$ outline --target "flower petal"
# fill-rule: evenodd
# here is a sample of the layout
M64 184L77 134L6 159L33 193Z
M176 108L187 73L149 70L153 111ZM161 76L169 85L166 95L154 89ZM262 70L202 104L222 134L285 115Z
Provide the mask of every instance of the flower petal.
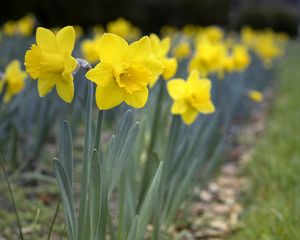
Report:
M74 96L74 85L73 78L67 81L63 78L59 79L57 79L56 86L56 88L57 92L61 99L68 103L70 103L72 100Z
M145 36L139 40L134 42L129 46L128 59L128 60L133 61L147 59L151 53L151 43L149 37L147 37Z
M46 78L40 78L38 81L38 92L40 97L44 97L45 95L51 91L54 86L56 82L57 75L53 75Z
M168 92L172 99L176 100L184 97L186 93L187 87L187 83L182 79L176 79L169 81L167 84L167 88Z
M174 114L182 114L187 111L188 106L185 101L184 99L182 99L178 100L174 101L174 102L171 109L171 113Z
M199 71L195 69L193 69L189 75L188 80L187 78L187 82L192 82L190 83L197 81L199 81Z
M117 35L109 33L105 33L101 38L99 42L99 55L100 61L110 63L118 63L122 61L127 54L128 48L128 43L121 37Z
M114 81L113 76L113 67L111 64L105 63L99 63L92 69L87 72L86 77L88 79L94 82L102 87L106 87L112 81Z
M186 112L181 115L182 119L185 123L185 124L189 125L193 123L196 119L198 114L198 112L191 108L189 108Z
M120 104L124 101L124 91L119 87L115 81L112 81L108 86L104 87L97 86L96 91L96 102L99 109L104 110L110 109Z
M69 54L71 54L73 50L75 42L75 31L73 27L72 26L68 26L63 28L56 34L56 38L58 49L62 52L66 52Z
M135 108L140 108L144 107L147 101L148 97L148 89L146 86L143 90L137 91L136 91L132 94L127 94L125 98L125 102L129 105Z
M162 62L165 67L164 71L163 72L163 77L167 80L174 76L176 74L177 68L177 62L176 58L171 58L167 59L167 58L162 61Z
M47 52L54 53L57 51L57 45L55 36L53 32L48 29L42 27L38 27L36 33L36 41L38 46L43 50Z

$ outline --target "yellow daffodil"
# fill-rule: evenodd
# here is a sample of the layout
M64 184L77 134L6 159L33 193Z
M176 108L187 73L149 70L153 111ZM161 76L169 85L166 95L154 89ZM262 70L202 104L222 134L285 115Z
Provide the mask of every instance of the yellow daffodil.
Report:
M74 25L75 35L76 39L79 39L84 33L84 32L81 26L77 25Z
M98 61L99 59L99 46L100 40L102 35L97 35L92 39L84 40L81 45L81 51L83 55L84 59L85 59L91 63L94 63Z
M45 96L55 85L58 95L66 102L71 102L74 95L74 86L72 73L75 69L77 65L76 60L71 55L74 47L75 39L75 32L73 26L67 26L62 29L55 35L54 33L47 29L39 27L36 33L36 44L31 45L31 49L26 52L25 61L26 70L33 79L38 79L38 92L41 97Z
M96 93L96 102L99 109L106 110L114 107L124 102L136 108L141 108L146 104L148 97L148 90L147 86L153 78L162 73L163 69L163 65L152 55L152 51L150 39L148 37L144 37L137 41L129 45L124 39L117 35L109 33L105 33L101 38L99 44L99 57L100 63L98 64L85 75L90 80L97 84Z
M30 14L20 19L17 24L18 29L18 33L23 36L28 37L32 35L33 33L35 23L35 19L33 15Z
M164 67L163 74L162 72L163 78L167 80L174 76L177 70L177 62L176 58L170 58L168 57L168 53L170 49L170 38L165 38L161 41L158 36L154 34L151 34L150 37L152 48L152 53L156 59L157 59L161 62ZM158 78L154 78L151 80L150 87L154 86Z
M209 40L214 43L219 42L223 39L224 35L224 33L222 29L216 26L210 26L203 29L202 34L203 34L208 37Z
M264 100L264 96L263 95L260 91L254 90L249 90L248 92L248 96L252 101L257 102L258 102L258 103L263 101Z
M25 85L25 79L28 75L23 71L21 69L21 65L19 61L18 60L14 60L8 64L5 70L3 77L0 81L0 92L1 92L5 84L6 86L6 91L4 97L4 101L6 102L10 101L11 98L16 95L23 90L23 89Z
M223 69L223 60L226 55L226 48L224 44L220 42L221 43L212 43L208 38L204 37L198 42L198 43L196 47L196 51L194 56L189 64L189 71L196 69L199 71L200 75L206 77L208 74L213 73L222 73Z
M136 39L140 36L140 29L132 25L130 22L123 18L118 18L117 20L110 22L107 25L107 32L115 34L129 40Z
M104 30L103 26L99 24L95 25L92 29L92 31L95 36L103 35L105 31Z
M282 55L282 50L278 44L276 42L272 35L269 35L265 34L260 36L257 43L254 47L255 52L260 56L264 63L266 67L270 67L273 60L281 55Z
M189 125L194 122L196 118L199 113L207 114L214 113L215 109L214 105L211 100L211 93L210 95L211 87L211 81L208 79L199 79L199 73L197 70L193 70L186 81L182 79L175 79L171 80L167 83L167 87L169 94L174 101L171 110L171 114L180 114L184 122Z
M160 32L163 37L173 37L178 31L178 29L176 27L168 25L165 25L161 27Z
M35 19L33 15L29 14L24 17L16 21L10 21L6 22L3 26L3 31L6 35L11 36L18 35L26 37L31 36L33 32L35 23Z
M9 20L11 21L7 21L3 26L3 30L2 28L4 34L8 36L12 36L16 33L16 29L17 23L15 21Z
M188 42L184 41L181 42L175 47L173 51L173 55L178 59L181 59L186 58L191 54L191 50L190 45Z

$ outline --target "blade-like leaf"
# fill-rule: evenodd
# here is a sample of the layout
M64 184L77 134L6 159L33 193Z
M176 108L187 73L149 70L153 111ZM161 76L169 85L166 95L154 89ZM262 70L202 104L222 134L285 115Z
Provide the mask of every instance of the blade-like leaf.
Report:
M68 177L70 181L71 186L73 186L73 146L72 135L70 127L67 121L64 121L62 128L60 143L60 149L59 156L64 167L66 171Z
M154 201L158 198L160 181L161 179L162 167L163 165L161 161L157 170L148 190L145 196L144 200L142 204L139 212L139 216L137 226L136 240L138 240L142 239L147 225L149 221L156 201Z
M136 236L137 230L137 225L139 217L137 214L136 217L134 219L129 232L127 238L127 240L135 240L135 239L137 240Z
M67 227L69 239L73 240L77 239L76 235L77 231L77 221L75 209L75 203L72 191L72 188L65 169L61 162L57 159L54 159L54 170L56 177L60 190L63 204Z
M97 239L98 230L99 226L100 213L101 195L101 175L100 160L98 154L96 150L94 150L92 154L91 164L90 168L90 199L89 197L90 205L90 212L91 222L90 220L91 226L91 238L92 240Z

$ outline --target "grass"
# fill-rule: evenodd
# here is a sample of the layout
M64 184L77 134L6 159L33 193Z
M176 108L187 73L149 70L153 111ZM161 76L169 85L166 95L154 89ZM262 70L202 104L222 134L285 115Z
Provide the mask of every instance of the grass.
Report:
M235 235L231 237L232 240L250 240L254 239L267 240L288 240L300 239L300 104L300 47L299 43L293 43L290 47L288 53L281 66L279 75L280 79L277 99L273 107L267 120L267 130L265 135L258 143L251 161L246 165L246 173L251 183L251 187L246 197L247 201L246 211L242 219L243 229Z

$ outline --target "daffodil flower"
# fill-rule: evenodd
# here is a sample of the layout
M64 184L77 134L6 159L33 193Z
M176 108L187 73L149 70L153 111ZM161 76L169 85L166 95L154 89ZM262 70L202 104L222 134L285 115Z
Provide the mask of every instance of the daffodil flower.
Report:
M264 96L263 95L260 91L254 90L249 90L247 94L249 98L253 101L258 103L263 101L264 100Z
M171 113L177 115L181 115L183 121L188 125L194 122L196 118L199 113L206 114L214 113L215 109L213 102L212 104L210 90L211 92L211 81L208 79L199 79L199 73L197 70L193 70L186 81L182 79L176 79L170 80L167 84L167 89L169 94L174 101L171 109Z
M173 55L178 59L180 59L187 58L191 53L191 48L189 43L187 42L181 41L183 42L181 42L175 47L173 51Z
M171 38L167 37L162 40L160 40L158 36L154 34L151 34L150 37L152 48L153 55L161 62L164 68L162 75L163 75L164 79L168 80L175 75L175 74L177 70L177 62L176 58L170 58L168 57L168 53L170 49L170 39ZM157 77L151 80L150 86L153 87L158 79Z
M33 79L38 79L38 91L40 96L43 97L56 86L57 94L66 102L71 102L74 95L74 86L72 73L76 68L77 64L75 59L71 55L74 47L75 39L75 32L73 26L67 26L59 31L56 35L48 29L39 27L36 33L36 44L31 45L31 49L26 52L25 61L26 70Z
M132 25L131 22L130 22L125 19L121 17L113 21L108 23L107 26L107 32L114 34L115 34L128 40L130 40L137 39L140 35L140 30L139 28Z
M99 109L104 110L112 108L124 102L135 108L141 108L146 104L148 97L148 85L152 79L162 73L163 69L163 65L156 58L152 56L152 51L150 39L148 37L144 37L139 40L129 45L123 38L114 34L106 33L101 38L99 44L99 57L100 63L86 73L86 78L97 84L96 93L96 102Z
M81 51L83 55L84 59L92 63L96 63L99 59L99 42L101 38L102 34L101 35L97 35L92 39L88 39L83 41L81 45Z
M6 68L3 76L1 80L0 81L0 90L1 92L3 88L6 83L6 89L4 97L4 101L6 102L10 101L12 97L16 95L23 90L23 89L25 85L25 79L28 75L23 71L21 69L21 65L19 61L17 60L13 60L8 64Z

